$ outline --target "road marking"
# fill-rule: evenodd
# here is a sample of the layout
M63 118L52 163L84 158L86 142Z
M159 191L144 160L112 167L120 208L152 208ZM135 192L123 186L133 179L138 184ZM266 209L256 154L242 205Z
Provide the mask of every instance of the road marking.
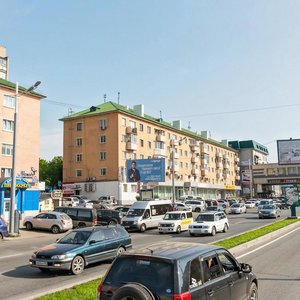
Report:
M253 253L273 243L283 238L300 229L300 227L299 227L295 229L275 239L255 249L248 252L237 257L237 259L239 259L243 257Z
M1 256L0 259L1 261L1 259L5 259L15 257L22 256L24 255L33 253L33 251L26 251L28 252L24 252L10 255L5 256Z

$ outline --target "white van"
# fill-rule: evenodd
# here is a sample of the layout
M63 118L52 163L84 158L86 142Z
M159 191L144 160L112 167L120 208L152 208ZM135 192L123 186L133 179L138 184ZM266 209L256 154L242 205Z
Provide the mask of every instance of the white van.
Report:
M163 218L166 212L172 210L171 200L152 200L150 201L138 201L133 204L128 211L127 215L122 219L122 225L128 230L138 230L144 232L148 228L158 228L159 223Z

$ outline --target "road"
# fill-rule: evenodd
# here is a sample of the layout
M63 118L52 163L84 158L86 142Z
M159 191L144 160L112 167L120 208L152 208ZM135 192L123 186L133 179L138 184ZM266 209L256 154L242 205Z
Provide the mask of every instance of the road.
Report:
M1 254L0 257L0 299L12 299L16 300L21 299L28 299L37 293L42 293L46 291L52 291L56 288L62 287L66 285L74 285L103 275L108 266L108 263L103 263L89 267L79 276L72 276L66 273L42 273L37 269L31 268L28 264L28 260L34 250L40 247L53 242L63 234L55 235L50 233L37 231L29 232L24 231L21 238L13 240L7 240L0 243ZM247 214L239 215L229 215L230 230L226 233L219 233L214 237L208 236L194 237L190 237L187 231L180 234L169 234L159 235L157 230L150 230L143 233L131 233L134 248L148 246L154 243L162 243L166 241L192 242L209 243L247 231L274 222L274 219L267 219L259 220L255 209L251 209ZM291 213L287 210L282 212L282 218L287 216Z
M246 255L239 259L240 261L244 261L252 265L254 273L258 276L259 295L259 299L268 300L268 299L275 300L295 300L300 298L300 253L299 249L300 245L300 231L299 229L275 242L252 253Z

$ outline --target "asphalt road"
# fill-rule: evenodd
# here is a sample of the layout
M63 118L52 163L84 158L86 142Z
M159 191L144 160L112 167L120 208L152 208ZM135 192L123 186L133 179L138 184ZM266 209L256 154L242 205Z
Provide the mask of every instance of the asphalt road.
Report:
M28 260L34 250L42 246L52 243L63 234L55 235L51 233L39 231L34 231L30 232L22 231L21 238L10 240L6 240L0 243L0 299L12 299L16 300L21 299L28 299L46 291L52 291L68 285L71 286L103 275L108 266L109 262L95 265L89 267L79 276L73 276L66 273L41 273L38 269L32 268L28 265ZM194 237L190 237L187 231L180 234L168 234L160 235L157 230L150 230L143 233L131 233L134 248L144 247L156 243L162 243L168 241L209 243L247 231L274 222L274 219L259 220L255 209L251 209L247 214L239 215L229 215L229 219L230 227L228 233L219 233L214 237L208 236ZM291 213L287 210L282 212L282 218L287 216ZM264 300L269 298L260 298Z
M300 244L300 228L292 233L252 253L246 255L239 259L241 261L245 261L253 266L253 271L258 278L259 294L259 299L266 300L293 300L300 299L300 250L299 252Z

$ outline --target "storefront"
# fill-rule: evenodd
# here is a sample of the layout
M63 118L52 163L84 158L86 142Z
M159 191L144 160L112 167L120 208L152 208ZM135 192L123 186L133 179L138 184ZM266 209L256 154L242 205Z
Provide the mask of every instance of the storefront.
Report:
M19 211L22 217L29 215L33 215L39 212L39 191L32 189L30 184L24 179L18 178L16 181L16 194L15 209ZM11 197L11 179L9 178L5 180L0 184L0 216L4 216L5 220L9 220L10 205Z

